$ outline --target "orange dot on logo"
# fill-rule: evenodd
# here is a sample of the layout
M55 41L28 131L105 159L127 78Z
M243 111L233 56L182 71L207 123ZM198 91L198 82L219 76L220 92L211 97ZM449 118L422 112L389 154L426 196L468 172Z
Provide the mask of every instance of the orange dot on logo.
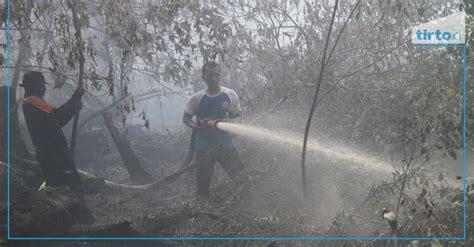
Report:
M229 106L229 101L224 101L222 105L224 109L225 108L228 108Z

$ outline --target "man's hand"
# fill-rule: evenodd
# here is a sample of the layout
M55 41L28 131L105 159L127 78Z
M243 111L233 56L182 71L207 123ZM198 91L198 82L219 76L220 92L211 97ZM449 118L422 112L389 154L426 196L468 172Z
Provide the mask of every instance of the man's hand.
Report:
M198 122L198 128L213 129L217 128L217 123L221 121L219 120L207 118L204 119L199 119Z
M74 95L78 95L76 96L81 97L85 94L85 88L82 86L75 89L77 90L74 91Z
M77 102L76 106L78 110L81 110L83 106L83 104L82 100L81 100Z

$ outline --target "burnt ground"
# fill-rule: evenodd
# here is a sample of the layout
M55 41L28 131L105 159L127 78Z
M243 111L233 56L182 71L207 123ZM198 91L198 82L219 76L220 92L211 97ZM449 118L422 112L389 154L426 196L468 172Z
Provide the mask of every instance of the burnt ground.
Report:
M308 175L310 186L310 197L305 201L302 192L298 159L290 150L246 141L241 141L240 146L241 155L246 168L238 177L232 180L217 165L213 179L210 202L204 205L198 204L194 198L195 180L192 172L187 173L174 182L161 189L144 193L126 189L111 189L103 186L97 193L88 194L85 201L96 217L96 225L130 222L130 229L121 233L120 237L170 237L175 238L204 237L216 238L229 237L259 238L286 237L358 237L362 236L379 237L388 237L393 236L390 226L378 213L381 208L393 204L394 196L382 194L374 200L369 199L371 188L391 179L379 174L357 169L343 169L340 164L331 165L335 161L310 155L311 165L317 165L318 169L310 169ZM224 241L168 240L166 241L101 241L79 242L45 241L10 241L2 244L8 246L187 246L312 246L318 245L333 246L346 246L348 242L336 241L320 242L298 241ZM161 143L154 143L148 134L133 140L132 144L142 158L145 168L155 177L163 177L179 168L179 158L187 142L186 136L162 138ZM441 205L433 210L436 218L420 218L418 224L410 224L401 235L412 236L424 236L428 224L439 224L439 230L454 236L463 229L458 224L462 219L462 207L458 205ZM127 183L127 172L120 164L118 155L112 152L95 165L83 169L88 172L115 182ZM386 241L362 241L350 243L356 246L386 246ZM398 242L402 245L425 246L410 242ZM168 147L160 150L153 149L158 145ZM470 203L467 210L473 209ZM138 197L130 197L139 193Z

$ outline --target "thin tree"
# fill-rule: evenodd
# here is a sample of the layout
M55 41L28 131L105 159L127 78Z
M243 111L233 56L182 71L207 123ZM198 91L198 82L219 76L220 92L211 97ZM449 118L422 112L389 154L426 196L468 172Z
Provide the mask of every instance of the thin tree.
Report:
M308 136L311 124L312 118L314 114L322 80L322 77L327 63L325 62L331 34L334 23L336 11L337 11L339 1L336 0L335 3L331 19L329 26L324 48L323 52L323 56L321 60L321 67L316 82L316 89L313 100L308 117L305 129L304 139L303 143L302 154L301 170L302 172L303 192L306 199L308 193L307 189L306 172L305 164Z
M334 14L337 9L337 2L336 2L328 35L326 42L320 73L318 79L317 85L317 89L311 109L305 131L305 137L303 146L302 157L302 169L303 191L306 199L307 197L307 186L305 166L305 161L307 141L310 127L311 123L312 116L316 107L327 94L332 91L339 81L348 75L345 75L338 80L324 93L322 97L318 97L319 92L319 88L322 78L323 71L326 64L328 64L339 41L348 23L362 0L358 0L351 11L338 34L329 54L325 60L325 55L327 51L328 43L334 18ZM355 71L357 72L361 70L366 67L364 67L359 70Z
M18 43L18 53L15 62L15 66L10 88L5 88L5 90L9 90L10 94L10 107L9 111L10 115L10 119L11 149L10 154L12 159L14 160L19 157L26 157L30 158L30 154L21 136L21 134L19 122L17 98L17 91L19 80L20 82L21 67L28 63L28 54L30 47L31 33L29 29L31 25L31 15L34 5L33 1L30 0L25 2L24 10L24 16L20 19L18 28L20 35L20 39ZM6 153L2 152L1 159L6 161ZM6 130L0 131L2 137L7 135ZM0 89L2 96L6 96L7 91L3 92L4 89ZM7 120L2 118L2 123ZM7 144L5 141L5 147Z
M69 5L71 9L73 17L73 21L76 32L75 35L77 46L79 57L79 71L78 88L81 88L84 83L83 75L84 77L84 65L85 61L84 54L84 47L81 32L81 24L77 14L77 1L68 1ZM75 113L74 117L72 134L70 147L73 154L75 150L77 140L78 124L80 111L80 107L75 107ZM80 104L80 102L77 103Z

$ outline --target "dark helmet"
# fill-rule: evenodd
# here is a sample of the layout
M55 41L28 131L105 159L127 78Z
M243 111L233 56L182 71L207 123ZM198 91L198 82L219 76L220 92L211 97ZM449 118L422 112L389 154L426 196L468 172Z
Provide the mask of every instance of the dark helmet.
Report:
M44 76L42 72L38 72L34 71L33 72L29 72L25 73L23 77L22 84L19 84L19 86L24 87L32 87L41 85L48 84L45 80Z

